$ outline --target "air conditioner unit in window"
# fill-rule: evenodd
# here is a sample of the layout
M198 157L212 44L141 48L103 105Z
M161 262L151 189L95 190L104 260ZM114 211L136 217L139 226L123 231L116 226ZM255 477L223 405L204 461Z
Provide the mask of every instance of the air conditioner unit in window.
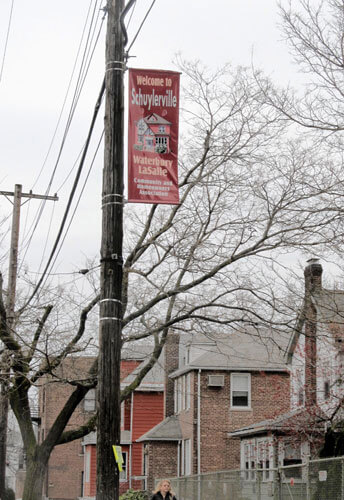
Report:
M224 385L224 375L208 375L208 387L223 387Z

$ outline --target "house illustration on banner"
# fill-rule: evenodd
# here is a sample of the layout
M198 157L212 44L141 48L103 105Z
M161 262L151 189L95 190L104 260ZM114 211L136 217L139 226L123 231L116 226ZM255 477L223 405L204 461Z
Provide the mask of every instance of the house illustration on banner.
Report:
M135 131L136 135L134 148L141 151L155 152L161 154L170 153L170 141L171 123L162 117L155 113L151 113L151 114L135 122Z

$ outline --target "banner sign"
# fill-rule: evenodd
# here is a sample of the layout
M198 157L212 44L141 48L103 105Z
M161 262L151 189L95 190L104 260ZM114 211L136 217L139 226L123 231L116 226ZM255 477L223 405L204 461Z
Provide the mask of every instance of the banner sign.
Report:
M167 71L136 69L129 69L129 94L128 157L128 201L138 203L179 204L178 186L178 138L179 116L179 86L180 74L175 72Z

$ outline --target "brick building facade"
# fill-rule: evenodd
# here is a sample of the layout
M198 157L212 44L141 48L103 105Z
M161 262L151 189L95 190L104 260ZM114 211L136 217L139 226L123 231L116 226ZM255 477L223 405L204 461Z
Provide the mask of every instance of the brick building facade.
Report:
M144 482L142 478L144 463L143 445L135 440L163 419L164 411L164 374L161 366L158 362L153 369L149 372L129 399L122 403L121 436L122 451L125 456L125 466L120 481L120 488L121 494L130 487L140 489L144 487ZM94 498L96 486L96 432L67 444L55 447L49 460L44 486L43 495L50 500L76 500L80 498ZM39 440L44 439L64 404L74 387L67 383L68 380L81 379L87 376L87 372L93 359L84 357L76 357L65 360L61 368L60 378L55 380L47 378L45 383L40 389L39 399L40 413ZM147 357L147 350L141 347L139 351L131 350L123 350L123 358L121 362L121 388L130 384ZM66 430L74 429L86 423L96 410L96 392L92 388L76 409L71 418Z
M228 335L196 336L170 336L169 343L165 351L166 356L165 365L170 379L173 383L173 391L168 390L171 384L167 385L165 409L167 413L164 421L140 438L145 445L147 484L151 491L157 478L194 474L240 467L240 441L229 436L230 432L241 427L289 410L290 406L290 380L289 373L280 351L276 346L273 339L267 337L264 341L245 332Z

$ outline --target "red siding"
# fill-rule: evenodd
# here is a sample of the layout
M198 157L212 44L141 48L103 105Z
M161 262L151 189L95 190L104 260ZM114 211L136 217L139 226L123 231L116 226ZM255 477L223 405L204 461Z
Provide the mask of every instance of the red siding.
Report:
M132 440L135 441L141 436L163 420L164 417L163 412L163 392L135 392L133 399L133 419Z

